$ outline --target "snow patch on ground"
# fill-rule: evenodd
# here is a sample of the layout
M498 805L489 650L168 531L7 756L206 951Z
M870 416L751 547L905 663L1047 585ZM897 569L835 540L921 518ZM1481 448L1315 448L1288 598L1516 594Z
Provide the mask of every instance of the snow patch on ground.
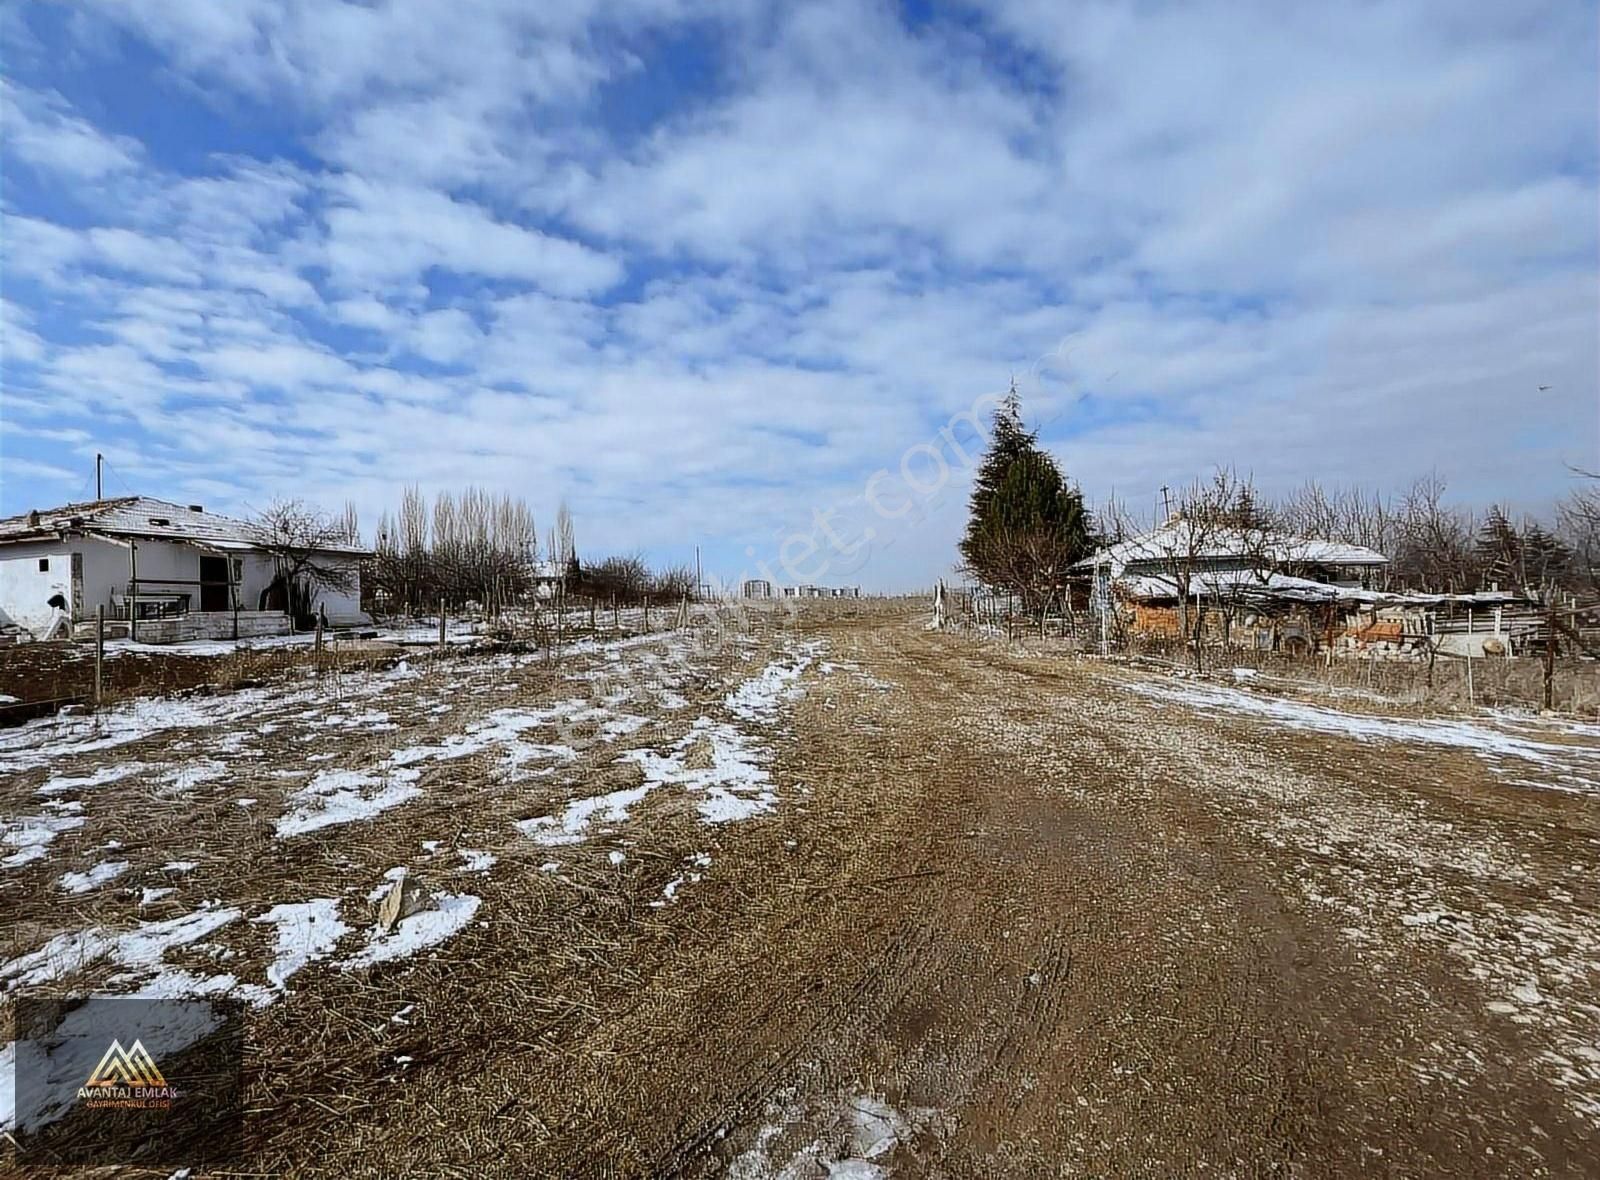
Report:
M888 1161L895 1150L937 1119L937 1112L922 1107L901 1111L872 1094L845 1095L834 1109L805 1110L791 1100L770 1103L766 1114L769 1121L758 1130L754 1144L731 1161L726 1175L729 1180L797 1180L801 1177L826 1177L830 1180L883 1180L892 1174ZM802 1123L818 1127L820 1132L795 1150L780 1150L780 1143L793 1140Z
M1353 713L1301 701L1265 695L1215 685L1144 681L1128 683L1129 690L1142 696L1171 701L1200 710L1241 714L1297 729L1348 737L1359 741L1425 744L1461 749L1474 753L1498 770L1500 760L1512 758L1535 763L1559 774L1560 781L1543 781L1538 785L1564 791L1600 791L1600 749L1538 741L1485 723L1444 719L1412 719Z
M481 898L463 894L435 893L433 899L437 908L423 910L402 919L390 931L382 932L375 927L368 931L367 947L342 963L348 970L409 957L426 948L440 944L454 936L471 921L481 905Z
M695 721L688 734L663 753L647 750L627 751L622 757L639 763L650 788L671 784L701 796L696 806L706 823L719 823L740 820L771 810L776 801L769 774L765 768L766 752L754 741L729 724L702 717Z
M291 796L299 805L276 822L276 835L281 838L298 835L336 825L370 819L421 794L421 789L414 784L421 772L411 769L395 769L383 774L346 770L320 771L306 786Z
M201 910L175 918L138 924L132 931L112 932L98 926L55 936L42 947L0 965L0 982L8 990L57 982L103 960L108 960L130 973L117 978L128 982L144 975L164 973L162 958L169 949L194 943L240 918L239 909L220 907Z
M803 673L823 648L822 640L812 640L792 646L786 656L770 663L756 676L741 683L724 699L724 705L735 717L748 722L771 722L782 704L798 699L805 692L799 682Z
M177 768L163 777L161 781L172 790L178 792L187 791L202 783L227 777L230 771L224 763L212 760Z
M3 821L4 830L0 834L0 843L18 850L0 859L0 867L13 868L46 857L48 845L62 832L82 827L86 821L80 815L43 815Z
M100 863L83 872L69 872L62 875L58 882L58 887L68 893L86 893L118 877L130 867L129 861L109 861Z
M267 979L275 988L284 989L289 978L313 961L327 956L350 929L339 918L339 900L334 898L320 898L301 903L279 904L251 921L255 923L273 923L276 927L275 960L267 969Z
M136 761L112 764L84 776L52 776L38 790L38 795L49 796L89 789L120 780L150 769L146 764Z
M518 821L516 825L521 832L543 846L554 846L577 843L584 839L591 823L598 818L614 823L625 822L629 817L629 807L643 799L653 787L648 785L620 790L571 802L559 816L545 816Z

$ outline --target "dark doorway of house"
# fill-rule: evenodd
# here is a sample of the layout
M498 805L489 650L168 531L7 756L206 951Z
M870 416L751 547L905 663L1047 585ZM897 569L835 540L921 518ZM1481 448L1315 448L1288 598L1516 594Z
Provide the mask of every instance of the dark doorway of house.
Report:
M225 611L230 609L229 578L228 559L221 557L209 557L203 556L199 558L200 590L200 611Z

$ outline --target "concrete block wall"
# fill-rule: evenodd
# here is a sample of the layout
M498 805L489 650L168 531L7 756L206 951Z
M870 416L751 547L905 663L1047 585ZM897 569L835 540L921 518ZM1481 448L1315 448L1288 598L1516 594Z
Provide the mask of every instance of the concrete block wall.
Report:
M137 626L137 641L155 644L173 643L194 640L224 640L233 638L235 617L234 612L191 612L184 615L169 618L140 620ZM291 629L290 619L278 612L240 611L237 617L239 639L268 637L289 634Z

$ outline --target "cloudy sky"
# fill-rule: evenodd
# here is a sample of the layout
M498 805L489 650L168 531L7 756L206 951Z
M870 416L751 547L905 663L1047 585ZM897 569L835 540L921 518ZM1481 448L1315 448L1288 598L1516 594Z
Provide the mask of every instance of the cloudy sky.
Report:
M566 496L584 554L636 548L668 561L704 545L708 570L907 588L948 571L964 512L969 428L940 429L1016 377L1029 418L1093 501L1113 489L1136 505L1223 462L1276 489L1308 476L1393 487L1436 467L1461 498L1539 508L1563 489L1566 464L1600 465L1597 395L1597 29L1594 3L1072 3L1032 0L968 6L665 0L339 2L335 0L84 0L3 8L3 390L0 394L0 512L91 496L94 452L109 456L108 494L128 489L240 512L285 493L358 508L368 526L407 482L431 490L477 484L526 495L545 525Z

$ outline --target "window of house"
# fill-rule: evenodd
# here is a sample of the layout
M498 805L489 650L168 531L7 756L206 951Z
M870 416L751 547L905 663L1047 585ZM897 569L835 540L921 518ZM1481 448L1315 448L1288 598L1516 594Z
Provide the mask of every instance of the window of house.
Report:
M40 572L48 572L49 568L49 558L40 558L38 561L38 568Z

